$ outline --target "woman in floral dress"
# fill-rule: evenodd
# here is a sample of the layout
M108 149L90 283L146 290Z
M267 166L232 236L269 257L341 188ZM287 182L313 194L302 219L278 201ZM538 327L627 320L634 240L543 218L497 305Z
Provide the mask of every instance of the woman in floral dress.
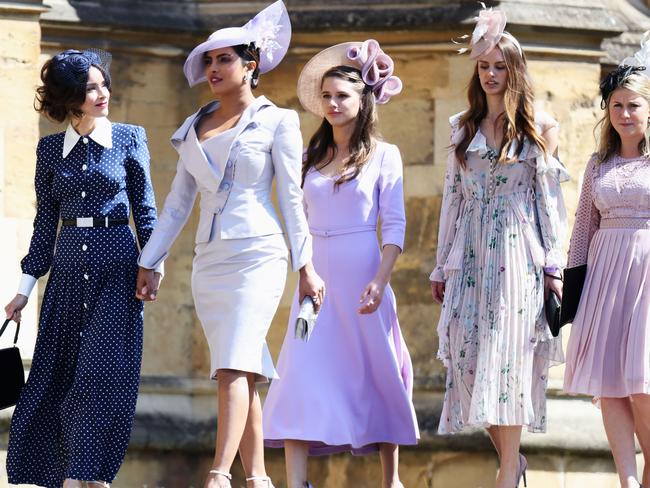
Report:
M481 12L471 48L477 64L468 88L469 110L451 117L451 143L446 173L438 241L437 263L430 277L434 300L443 304L438 328L439 340L438 356L447 368L446 392L439 428L441 434L458 432L469 427L485 427L499 456L500 467L495 486L499 488L517 487L528 463L519 451L522 425L534 432L544 432L546 427L545 396L548 368L551 362L562 362L561 342L551 336L543 312L544 295L551 289L561 296L561 282L557 278L564 259L563 244L566 227L566 217L559 183L567 176L563 167L552 155L557 148L558 126L549 115L533 111L533 97L523 52L517 40L504 30L505 16L501 11L489 9Z

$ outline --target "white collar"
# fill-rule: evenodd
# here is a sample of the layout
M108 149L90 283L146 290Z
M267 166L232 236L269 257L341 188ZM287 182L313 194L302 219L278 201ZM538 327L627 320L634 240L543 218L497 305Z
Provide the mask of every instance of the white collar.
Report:
M97 118L95 127L91 133L87 137L106 148L112 148L112 127L110 122L106 117ZM70 152L82 137L76 131L70 122L65 133L63 148L63 158L67 157Z

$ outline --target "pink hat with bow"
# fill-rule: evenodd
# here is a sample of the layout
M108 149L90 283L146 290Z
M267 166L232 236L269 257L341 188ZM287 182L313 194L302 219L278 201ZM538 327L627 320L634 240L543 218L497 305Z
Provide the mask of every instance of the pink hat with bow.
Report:
M491 8L487 8L483 2L479 2L483 8L475 18L476 24L470 40L470 47L460 48L458 51L461 55L471 49L470 58L475 59L490 52L495 48L503 36L509 39L517 48L520 54L523 55L521 47L516 38L504 30L507 22L506 14L502 10ZM465 35L459 38L466 39L471 36Z
M394 62L380 47L379 43L373 39L362 42L349 42L336 45L323 50L310 59L303 69L299 77L297 89L299 100L304 108L320 117L325 116L321 102L321 87L323 75L330 69L337 66L347 66L359 69L363 80L372 90L377 104L386 104L392 96L399 94L402 89L402 82L398 77L393 75L394 67Z
M184 66L184 72L190 86L194 86L207 80L203 58L205 52L225 47L255 43L255 47L260 48L260 73L266 73L276 67L284 57L288 49L292 33L289 15L282 0L278 0L261 11L252 19L242 27L230 27L217 30L210 35L207 40L194 48L186 60Z

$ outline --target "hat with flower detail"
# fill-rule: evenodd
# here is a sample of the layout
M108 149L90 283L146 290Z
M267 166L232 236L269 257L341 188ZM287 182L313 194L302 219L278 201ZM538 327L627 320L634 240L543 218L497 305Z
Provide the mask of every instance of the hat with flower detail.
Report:
M203 54L212 50L231 46L255 44L253 45L260 50L260 73L265 73L270 71L278 65L285 55L288 49L292 33L289 15L282 0L278 0L261 11L252 19L242 27L229 27L217 30L210 35L207 40L195 47L186 59L184 66L184 73L191 87L207 80L203 58Z
M323 75L330 69L337 66L346 66L360 69L364 83L371 88L377 104L386 104L392 96L399 94L402 89L402 82L398 77L393 75L394 67L394 62L381 48L378 42L374 38L361 42L348 42L332 46L320 52L310 59L304 67L299 77L297 91L300 102L305 109L320 117L325 116L321 103L321 88Z
M87 83L89 71L92 65L101 68L108 84L110 84L110 73L109 71L112 58L111 54L105 51L94 48L82 51L70 49L58 54L53 57L50 65L55 81L62 84L70 86L78 86Z

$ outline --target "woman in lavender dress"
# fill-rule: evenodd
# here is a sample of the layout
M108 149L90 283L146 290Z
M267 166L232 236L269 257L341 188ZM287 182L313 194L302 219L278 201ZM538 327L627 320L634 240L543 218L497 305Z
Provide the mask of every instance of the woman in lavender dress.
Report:
M645 460L642 481L644 486L650 486L650 146L649 142L650 82L645 66L650 67L650 45L646 44L638 57L626 59L620 67L608 75L601 86L604 114L599 148L587 164L569 252L569 267L587 264L585 282L579 306L573 323L567 354L564 388L568 393L591 395L600 399L603 420L622 488L639 488L634 435L638 438ZM644 58L643 67L629 66Z
M316 271L325 281L328 291L311 338L306 342L293 338L299 297L294 297L288 328L278 363L279 379L273 379L264 407L264 437L268 446L285 448L289 488L307 487L307 456L347 451L359 454L379 450L383 468L383 488L401 488L397 468L398 444L417 444L418 430L411 400L412 376L411 362L397 319L395 297L388 283L393 266L403 247L405 225L401 159L398 147L378 140L375 134L375 103L384 103L401 89L401 81L392 75L392 60L381 51L377 42L372 40L361 43L345 43L323 50L305 66L298 84L298 93L303 107L324 119L320 128L311 139L303 167L305 206L313 242L313 258ZM373 78L379 64L387 68L381 77ZM376 233L379 217L381 221L381 248Z

